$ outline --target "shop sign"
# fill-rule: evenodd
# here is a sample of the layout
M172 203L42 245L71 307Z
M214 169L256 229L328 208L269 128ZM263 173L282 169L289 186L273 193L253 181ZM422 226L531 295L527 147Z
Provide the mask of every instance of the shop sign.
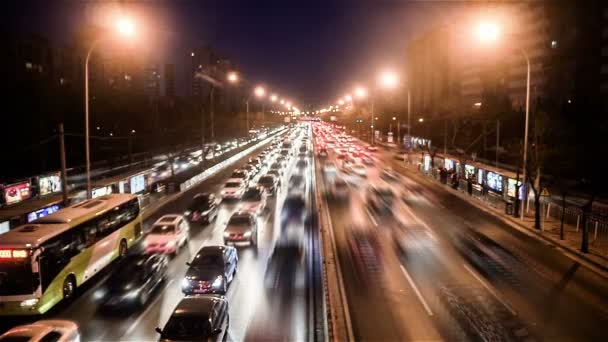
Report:
M110 185L106 186L98 188L92 190L92 198L96 198L102 196L113 193L112 192L112 188Z
M3 221L5 222L0 222L0 234L2 234L8 232L10 229L10 221Z
M484 170L482 169L478 169L478 173L477 180L478 184L483 184L484 174Z
M431 157L429 155L425 155L424 158L424 170L429 172L430 166Z
M15 204L30 198L31 196L31 185L29 181L20 183L9 185L4 188L4 198L7 205Z
M51 214L56 212L60 210L60 206L59 204L55 204L35 211L28 214L27 217L27 222L29 223L37 219Z
M444 166L446 170L453 170L454 168L454 161L446 158L444 161Z
M62 191L62 186L60 174L59 172L53 174L39 177L38 182L39 192L41 196L42 196Z
M475 173L475 167L471 165L465 164L465 178L468 179L472 177Z

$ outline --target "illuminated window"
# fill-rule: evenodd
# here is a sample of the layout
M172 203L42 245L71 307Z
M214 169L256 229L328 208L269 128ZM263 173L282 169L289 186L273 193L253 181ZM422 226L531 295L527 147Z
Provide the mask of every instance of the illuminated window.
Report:
M31 62L26 62L25 64L25 68L28 69L32 69L33 66Z
M557 49L557 42L556 40L552 40L551 43L551 48L555 49L556 47Z

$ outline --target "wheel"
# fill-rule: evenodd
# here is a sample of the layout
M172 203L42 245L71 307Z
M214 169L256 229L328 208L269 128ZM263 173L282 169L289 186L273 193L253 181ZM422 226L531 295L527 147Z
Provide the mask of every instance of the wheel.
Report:
M123 258L127 255L128 251L127 243L125 240L121 240L119 247L119 258Z
M63 287L63 298L65 299L69 299L73 297L76 287L75 281L74 277L70 275L64 280Z

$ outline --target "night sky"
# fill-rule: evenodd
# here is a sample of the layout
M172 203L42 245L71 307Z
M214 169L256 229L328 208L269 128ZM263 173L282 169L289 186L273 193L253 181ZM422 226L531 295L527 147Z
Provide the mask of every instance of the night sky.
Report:
M385 67L400 68L405 61L405 53L408 41L422 34L437 21L445 17L453 6L453 2L417 1L364 1L360 0L342 1L243 1L232 0L213 1L18 1L3 21L8 29L28 33L37 33L49 37L54 44L69 44L76 28L87 23L106 25L109 13L135 14L139 28L147 30L137 43L139 51L161 62L172 61L185 70L181 56L193 46L207 44L222 55L231 59L240 65L247 80L253 83L263 83L280 94L288 96L301 105L326 103L351 88L354 83L369 80L372 74ZM183 91L183 85L178 84L178 91Z

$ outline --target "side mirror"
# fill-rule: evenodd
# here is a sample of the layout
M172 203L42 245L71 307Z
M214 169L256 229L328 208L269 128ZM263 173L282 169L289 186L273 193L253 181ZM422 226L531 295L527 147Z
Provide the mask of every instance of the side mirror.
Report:
M219 335L222 331L222 329L221 328L217 328L213 330L211 334L214 335Z
M191 263L189 262L184 263L188 266L191 266Z
M162 330L158 327L156 327L155 330L158 334L162 334Z

